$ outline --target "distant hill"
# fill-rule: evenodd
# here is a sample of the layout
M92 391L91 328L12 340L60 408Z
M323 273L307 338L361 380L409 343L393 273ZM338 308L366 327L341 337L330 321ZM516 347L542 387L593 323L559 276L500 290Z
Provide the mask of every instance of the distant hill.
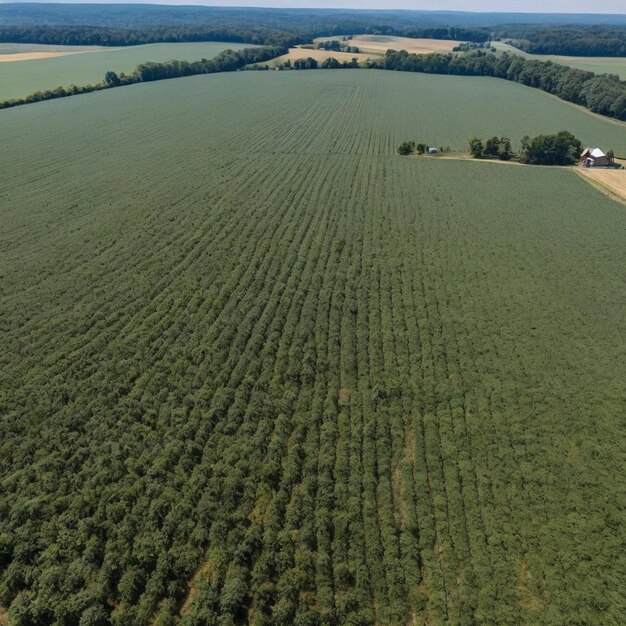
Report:
M125 4L68 4L19 2L15 3L0 4L0 24L11 25L43 24L48 25L84 25L118 27L161 25L188 25L211 24L218 20L228 19L232 22L248 21L252 15L264 25L277 25L285 20L307 26L331 18L334 23L346 25L356 21L372 26L389 27L407 27L413 25L439 25L484 27L511 24L566 25L626 25L626 14L569 14L519 13L485 13L450 11L369 10L327 9L294 9L151 5Z

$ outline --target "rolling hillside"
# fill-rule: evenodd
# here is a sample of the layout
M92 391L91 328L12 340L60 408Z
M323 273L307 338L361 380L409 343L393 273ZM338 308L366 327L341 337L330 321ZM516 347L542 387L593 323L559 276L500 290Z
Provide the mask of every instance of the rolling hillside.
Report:
M19 624L196 626L201 624L562 625L618 626L625 621L624 424L626 354L625 211L567 170L397 157L394 150L405 137L462 147L470 134L531 134L568 128L584 140L626 151L626 130L522 86L495 80L345 70L220 74L139 85L0 111L0 258L0 602Z

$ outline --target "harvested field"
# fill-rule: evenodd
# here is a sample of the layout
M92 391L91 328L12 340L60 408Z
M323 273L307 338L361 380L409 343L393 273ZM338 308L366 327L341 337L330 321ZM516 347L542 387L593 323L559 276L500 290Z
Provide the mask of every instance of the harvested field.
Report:
M355 57L361 62L365 61L372 55L350 53L331 51L301 47L290 48L288 54L278 57L267 63L272 67L276 66L288 60L294 61L298 59L312 57L320 63L328 58L334 58L341 62L346 61L350 61Z
M458 45L459 41L431 39L417 39L405 37L374 35L358 35L346 42L349 46L357 46L362 54L367 54L382 55L389 49L402 50L406 50L411 53L420 54L427 54L437 52L448 52ZM325 41L334 40L342 40L344 37L333 37L329 38L319 38L315 40L315 44Z
M113 50L116 48L107 48L100 46L70 46L54 45L32 44L8 43L0 43L0 63L47 59L87 52L95 52L105 50ZM19 70L24 72L24 66Z
M43 59L65 56L73 54L80 54L82 51L75 51L71 52L26 52L22 53L0 54L0 63L7 62L13 62Z
M626 170L620 170L597 168L577 168L577 172L585 178L591 181L611 195L615 195L626 203Z
M7 60L17 61L14 55L44 55L42 56L22 57L22 61L0 63L0 100L23 97L31 93L61 86L93 84L102 81L106 71L111 70L119 73L132 71L138 64L146 62L165 62L173 59L190 61L213 57L227 49L239 50L254 47L250 44L211 42L196 42L192 43L164 43L117 47L83 46L42 46L14 44L0 44L0 61L6 54ZM88 54L77 54L83 52L91 52Z

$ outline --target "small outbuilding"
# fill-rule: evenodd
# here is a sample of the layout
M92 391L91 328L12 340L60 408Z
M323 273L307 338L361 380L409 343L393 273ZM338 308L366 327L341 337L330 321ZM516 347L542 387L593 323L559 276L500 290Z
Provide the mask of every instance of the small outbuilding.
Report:
M582 153L580 159L581 165L584 167L589 167L608 166L610 163L609 159L605 153L599 148L585 148Z
M438 150L437 149L433 147L429 147L428 150L428 154L431 155L437 154Z

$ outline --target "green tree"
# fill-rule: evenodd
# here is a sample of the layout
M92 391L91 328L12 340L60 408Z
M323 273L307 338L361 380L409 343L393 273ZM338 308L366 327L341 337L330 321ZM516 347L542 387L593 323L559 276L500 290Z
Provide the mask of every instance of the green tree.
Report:
M26 592L22 592L14 599L11 605L10 610L9 626L35 626L35 621L32 610L32 597L30 593Z
M105 84L109 86L116 86L120 85L120 79L118 75L113 71L108 70L105 74Z
M485 152L485 148L483 143L481 139L477 137L471 137L469 140L469 151L473 158L482 158Z
M500 148L498 156L500 160L506 161L510 160L513 155L512 145L510 139L503 136L500 140Z
M405 141L398 147L398 154L405 156L410 154L415 151L415 142L411 141Z
M581 142L573 135L567 131L562 131L555 135L540 135L531 139L525 136L522 140L522 149L520 155L520 161L524 163L539 165L571 165L577 162L582 146Z
M500 153L500 145L501 143L498 137L494 136L486 140L484 147L484 155L488 157L498 157Z
M79 626L105 626L109 623L108 614L101 606L91 606L83 612L79 622Z

